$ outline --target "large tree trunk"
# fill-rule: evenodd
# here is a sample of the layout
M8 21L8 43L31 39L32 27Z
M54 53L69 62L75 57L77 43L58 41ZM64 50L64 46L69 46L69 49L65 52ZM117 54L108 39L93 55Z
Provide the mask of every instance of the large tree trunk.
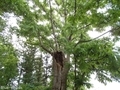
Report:
M68 54L67 57L63 59L63 63L64 61L62 69L61 66L60 67L53 56L53 83L52 90L66 90L67 89L66 85L67 87L67 78L68 72L70 67L69 66L70 57Z

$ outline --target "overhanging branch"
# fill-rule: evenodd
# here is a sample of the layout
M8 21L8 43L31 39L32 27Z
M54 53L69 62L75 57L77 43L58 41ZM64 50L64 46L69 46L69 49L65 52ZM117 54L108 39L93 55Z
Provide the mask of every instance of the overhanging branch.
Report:
M75 47L81 43L84 43L96 40L97 39L110 32L114 30L118 30L120 28L118 27L119 28L114 28L108 31L107 31L104 33L92 39L88 40L79 40L75 45Z

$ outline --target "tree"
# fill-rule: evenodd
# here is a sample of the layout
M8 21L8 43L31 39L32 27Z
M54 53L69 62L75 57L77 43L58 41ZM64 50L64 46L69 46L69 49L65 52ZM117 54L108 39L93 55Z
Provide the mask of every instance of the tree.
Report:
M47 85L49 84L47 79L49 78L48 71L49 68L47 68L51 66L48 66L48 61L47 63L48 56L44 54L44 57L42 53L37 52L37 48L35 47L33 46L35 45L25 44L23 48L25 48L21 51L23 52L19 54L22 54L18 56L22 57L22 59L19 65L20 66L22 67L18 69L20 69L20 75L18 75L23 77L18 79L20 80L18 81L22 81L22 83L20 82L18 82L20 86L21 86L23 90L26 89L30 89L30 90L34 89L36 90L35 88L39 89L43 88L44 90L45 88L42 87L45 86L46 86L47 89L48 87ZM44 62L46 66L43 66L43 64Z
M119 66L119 55L117 52L117 50L113 49L115 43L108 38L104 38L100 39L97 37L93 39L90 38L87 32L94 29L101 32L104 31L106 27L110 26L111 28L111 32L115 31L115 32L119 31L119 19L120 14L118 11L120 8L119 1L115 0L106 0L102 1L88 0L83 1L81 0L73 0L75 1L67 0L41 0L43 1L37 0L33 0L25 1L23 0L15 2L14 0L11 0L7 9L3 8L3 12L7 12L11 11L15 13L17 16L21 16L22 21L20 22L19 20L19 25L20 29L16 30L17 35L21 36L26 38L27 43L28 43L35 46L40 48L40 52L48 53L51 55L53 63L53 71L51 72L53 77L52 82L52 90L66 90L68 85L75 89L75 90L79 90L85 86L90 87L90 84L88 83L91 74L96 72L99 81L106 83L106 81L112 81L112 79L119 80L119 73L120 75ZM5 0L0 6L7 5L5 4L9 1ZM70 76L74 79L69 82L67 80L68 77L70 81ZM70 84L74 82L74 86ZM114 70L119 70L117 71Z
M0 80L1 90L3 86L3 89L8 86L11 86L12 85L14 80L17 78L18 72L17 65L18 59L14 49L12 45L8 42L6 42L8 41L4 39L2 35L0 35L1 39L0 37L0 78L1 76Z
M3 31L6 26L6 23L2 16L0 16L0 78L1 76L0 81L0 87L1 85L0 89L4 89L8 87L8 88L13 85L15 80L16 80L18 73L17 64L18 60L15 49L14 48L10 42L9 41L8 37L5 37L5 34L7 33L3 32Z

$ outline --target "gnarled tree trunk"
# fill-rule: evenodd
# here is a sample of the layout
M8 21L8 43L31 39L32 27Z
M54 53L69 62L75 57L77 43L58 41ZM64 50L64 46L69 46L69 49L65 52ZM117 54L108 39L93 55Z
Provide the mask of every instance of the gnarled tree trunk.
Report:
M53 55L53 83L52 90L66 90L67 89L66 85L67 87L67 75L70 67L69 66L70 57L68 54L66 58L63 58L63 65L62 69L61 67L56 61Z

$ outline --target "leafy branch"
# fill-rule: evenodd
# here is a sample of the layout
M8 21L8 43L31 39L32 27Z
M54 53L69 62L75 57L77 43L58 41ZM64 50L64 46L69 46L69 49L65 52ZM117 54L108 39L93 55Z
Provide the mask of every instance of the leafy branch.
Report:
M52 52L45 47L46 46L42 44L40 36L41 36L39 31L37 34L39 42L40 47L50 54L52 55Z

